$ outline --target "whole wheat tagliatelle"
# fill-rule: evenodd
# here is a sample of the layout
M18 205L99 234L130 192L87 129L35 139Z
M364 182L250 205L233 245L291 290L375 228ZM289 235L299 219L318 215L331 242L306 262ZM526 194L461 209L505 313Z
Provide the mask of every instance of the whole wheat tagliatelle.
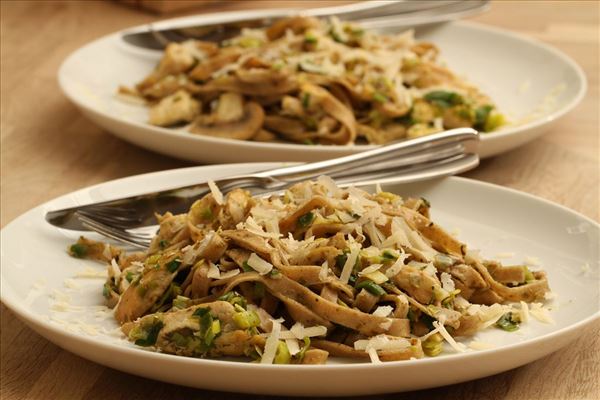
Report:
M442 352L444 341L455 351L465 351L465 346L453 338L468 336L492 326L512 332L528 319L528 303L544 299L550 291L544 271L531 271L523 265L504 266L497 262L484 260L430 219L428 202L421 198L404 198L388 192L369 193L357 188L340 189L330 178L322 177L315 181L296 184L280 196L258 198L239 188L224 195L213 184L211 193L194 203L187 214L158 216L160 228L148 251L128 254L112 246L82 238L68 249L72 256L96 259L108 263L108 279L103 288L104 297L125 334L135 344L182 356L218 358L236 356L267 363L313 364L326 362L328 356L369 359L375 362L436 356Z
M288 142L315 144L385 143L397 139L418 137L451 128L472 127L484 132L493 131L504 123L504 119L487 96L448 69L438 58L438 48L432 43L415 41L412 31L391 35L362 30L360 26L341 22L335 18L325 21L301 16L278 21L267 29L246 29L238 36L218 44L194 40L169 44L155 70L132 89L121 86L121 95L141 97L150 108L149 124L168 127L185 124L190 133L222 138L271 142Z

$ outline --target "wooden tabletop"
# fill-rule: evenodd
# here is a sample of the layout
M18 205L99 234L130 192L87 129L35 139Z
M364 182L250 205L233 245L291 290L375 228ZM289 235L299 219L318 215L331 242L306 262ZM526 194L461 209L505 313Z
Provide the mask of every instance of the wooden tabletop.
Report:
M1 6L1 222L2 227L28 209L62 194L93 184L130 175L185 166L189 164L135 147L112 136L82 116L59 91L56 78L58 66L67 55L90 40L126 27L152 21L154 16L110 2L3 2ZM589 90L583 102L544 137L509 153L484 161L479 168L465 176L529 192L568 207L599 220L599 2L498 1L493 4L491 10L473 20L526 34L558 47L582 66L588 78ZM33 332L2 305L1 322L1 399L142 399L163 398L244 399L253 397L191 389L140 378L98 365L63 350ZM534 363L494 376L462 384L410 393L372 397L377 399L408 398L412 399L451 398L480 399L600 399L600 342L597 324L572 344ZM269 7L293 4L281 2L248 1L235 3L213 2L206 6L212 11L237 8Z

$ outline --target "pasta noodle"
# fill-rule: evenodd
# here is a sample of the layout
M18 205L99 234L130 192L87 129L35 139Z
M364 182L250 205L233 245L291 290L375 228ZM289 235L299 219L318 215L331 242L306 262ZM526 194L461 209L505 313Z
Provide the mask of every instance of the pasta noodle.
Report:
M155 70L132 89L121 87L120 93L142 97L150 108L150 124L161 126L187 125L187 130L194 134L243 140L341 145L356 143L382 144L393 140L417 137L452 128L473 127L484 132L494 131L505 122L488 97L456 75L438 60L438 48L432 43L415 41L412 31L391 35L366 31L356 25L341 22L334 18L326 21L303 17L293 17L279 21L265 29L244 29L240 35L217 44L195 40L169 44Z
M504 266L497 262L484 260L432 221L429 214L430 203L423 199L403 197L384 191L372 194L357 188L340 189L327 177L315 181L298 183L281 195L266 198L252 197L247 191L236 189L224 195L216 189L194 203L187 214L175 215L168 213L159 217L160 229L146 252L128 254L117 248L82 238L68 250L73 256L93 258L108 264L108 278L103 291L108 306L115 308L115 317L130 340L140 346L149 346L166 353L196 357L245 357L270 363L324 363L329 356L370 359L375 362L435 356L441 352L444 339L457 351L465 351L465 346L455 341L454 337L471 335L493 324L510 332L527 320L527 303L542 301L550 290L544 271L531 272L526 266Z

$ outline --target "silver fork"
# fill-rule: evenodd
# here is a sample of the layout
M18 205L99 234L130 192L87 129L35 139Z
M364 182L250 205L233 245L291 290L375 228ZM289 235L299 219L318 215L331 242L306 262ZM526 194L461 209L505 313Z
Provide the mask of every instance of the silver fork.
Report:
M361 153L330 160L275 169L248 175L217 180L218 187L225 193L237 187L251 188L255 195L269 195L279 192L289 185L326 174L334 178L339 186L397 183L404 183L450 175L462 172L477 166L479 161L476 151L478 136L477 132L469 128L460 128L417 139L391 144ZM168 193L179 192L178 209L169 211L186 212L196 199L209 191L206 184L140 196L50 212L45 216L48 221L62 227L73 228L73 223L61 225L66 213L78 222L78 228L90 229L110 238L138 248L147 248L156 230L155 222L147 223L149 216L155 211L166 212L170 209L150 209L144 200L155 199ZM182 191L189 192L182 196ZM143 208L137 208L143 203Z

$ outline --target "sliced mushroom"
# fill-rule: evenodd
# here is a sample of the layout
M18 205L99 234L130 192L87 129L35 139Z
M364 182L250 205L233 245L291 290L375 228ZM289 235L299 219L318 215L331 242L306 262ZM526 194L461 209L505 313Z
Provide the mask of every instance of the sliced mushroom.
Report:
M217 137L244 140L250 139L261 129L264 119L264 112L261 106L253 102L249 102L243 105L243 99L241 95L234 93L225 93L220 96L218 105L214 113L210 115L200 115L194 122L190 130L193 133Z

